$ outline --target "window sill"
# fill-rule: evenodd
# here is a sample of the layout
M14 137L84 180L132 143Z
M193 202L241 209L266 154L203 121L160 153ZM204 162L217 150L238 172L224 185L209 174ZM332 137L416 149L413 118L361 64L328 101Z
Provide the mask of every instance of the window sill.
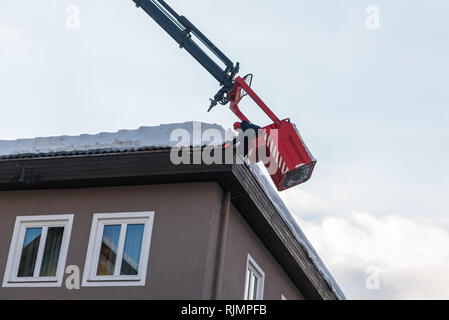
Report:
M118 286L116 287L123 286L145 286L145 279L140 278L132 280L128 278L120 279L114 278L116 279L89 280L83 280L82 286L85 287L105 287Z
M62 280L54 280L50 281L46 280L34 279L36 280L26 281L8 281L2 284L3 287L8 287L12 288L17 287L15 288L26 287L61 287L62 283Z

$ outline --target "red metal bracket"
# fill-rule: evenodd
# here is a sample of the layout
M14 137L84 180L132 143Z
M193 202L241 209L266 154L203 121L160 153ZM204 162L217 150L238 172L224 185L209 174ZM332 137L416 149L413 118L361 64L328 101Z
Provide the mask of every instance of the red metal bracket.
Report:
M230 101L230 108L238 118L242 121L246 121L251 122L241 111L238 106L239 103L243 97L242 94L243 89L252 99L267 115L274 123L279 123L281 122L278 118L269 108L262 100L251 88L245 81L242 77L237 77L235 80L233 89L229 95Z

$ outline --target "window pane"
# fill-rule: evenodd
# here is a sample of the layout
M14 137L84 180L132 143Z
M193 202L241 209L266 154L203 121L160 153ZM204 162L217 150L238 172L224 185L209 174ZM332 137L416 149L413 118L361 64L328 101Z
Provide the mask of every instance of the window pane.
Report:
M64 227L50 227L48 229L46 241L44 251L43 258L40 271L40 276L46 277L56 276L62 240L64 232Z
M257 297L257 284L258 280L256 275L250 270L248 268L247 273L247 279L248 279L246 296L246 300L255 300Z
M140 258L144 229L144 224L131 224L127 226L127 229L124 250L122 262L121 267L121 275L136 275L138 274Z
M258 280L255 274L252 274L251 281L251 296L252 296L251 300L256 300L257 296L257 284Z
M108 225L104 226L102 242L100 252L99 260L98 264L97 275L113 275L115 267L116 261L118 244L120 236L121 225Z
M42 228L27 228L26 230L19 267L17 277L32 277L34 274L34 272L39 246L42 230Z
M245 300L250 300L250 281L251 273L249 269L247 269L246 274L246 283L245 287L246 289L245 296Z

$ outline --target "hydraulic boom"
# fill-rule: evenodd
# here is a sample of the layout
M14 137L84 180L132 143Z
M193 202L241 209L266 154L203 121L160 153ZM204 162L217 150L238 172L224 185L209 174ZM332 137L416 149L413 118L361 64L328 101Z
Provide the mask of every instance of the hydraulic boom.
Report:
M234 79L239 70L239 63L235 64L220 50L185 17L178 15L164 0L133 0L138 8L139 6L158 23L178 44L192 55L220 84L221 88L211 101L211 106L209 110L218 103L224 105L228 103L227 94L232 91L234 84ZM224 69L220 66L195 42L195 38L205 45L224 65Z

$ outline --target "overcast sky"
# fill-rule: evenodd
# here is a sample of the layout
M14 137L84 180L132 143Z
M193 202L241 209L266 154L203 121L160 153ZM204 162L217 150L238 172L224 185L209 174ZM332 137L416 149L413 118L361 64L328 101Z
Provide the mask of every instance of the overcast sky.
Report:
M281 195L349 298L449 298L449 194L448 147L449 79L449 2L445 0L311 0L307 1L229 0L168 0L170 4L196 24L233 60L241 62L241 73L255 73L254 88L280 118L290 117L297 125L318 163L312 180ZM0 0L0 139L91 133L194 120L221 124L228 129L236 119L227 108L221 107L207 114L208 100L219 88L215 80L169 38L143 11L135 8L132 0L38 0L32 1ZM250 119L259 124L268 124L268 119L249 102L244 108ZM79 9L80 29L73 29L73 7ZM379 11L379 25L372 18L377 7Z

